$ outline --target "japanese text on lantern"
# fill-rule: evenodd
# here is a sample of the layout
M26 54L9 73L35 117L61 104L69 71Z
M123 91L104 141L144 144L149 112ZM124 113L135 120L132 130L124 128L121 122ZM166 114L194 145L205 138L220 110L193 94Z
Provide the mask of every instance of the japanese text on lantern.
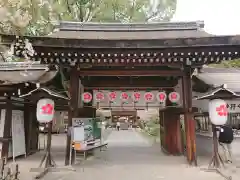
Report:
M139 92L134 92L133 94L133 98L135 102L139 101L141 97L141 93Z
M127 101L129 98L129 96L127 92L122 92L121 94L121 98L123 101Z
M153 93L149 92L148 92L144 94L145 101L149 102L154 100L154 96Z
M48 104L44 105L41 107L42 111L41 110L42 114L49 115L53 114L53 109L54 109L52 104Z
M174 103L179 101L180 97L179 93L175 92L171 92L169 95L169 100Z
M159 102L164 102L166 100L166 96L167 97L165 92L160 92L157 94L157 98Z
M95 100L98 101L103 101L105 99L104 95L105 94L101 92L97 92L95 96Z
M226 105L221 105L218 107L216 107L216 111L219 116L227 116L228 113Z
M92 101L92 94L88 92L84 92L86 93L83 93L82 98L85 103L88 103Z
M112 101L116 100L117 96L117 95L115 91L111 92L110 92L108 96L110 101Z

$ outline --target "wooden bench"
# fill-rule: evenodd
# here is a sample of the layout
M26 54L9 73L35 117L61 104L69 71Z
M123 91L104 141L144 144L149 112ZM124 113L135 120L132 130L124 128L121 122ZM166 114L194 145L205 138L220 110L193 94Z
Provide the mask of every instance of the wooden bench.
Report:
M74 152L73 158L74 156L73 162L70 158L70 162L74 163L75 164L77 158L77 154L80 153L84 154L83 155L83 163L87 158L87 153L89 153L91 151L98 149L100 149L100 151L103 151L102 148L107 148L108 144L109 143L102 143L99 141L98 140L98 144L93 143L93 140L90 144L92 145L87 145L86 147L79 150L76 150L73 145L72 149L73 151L71 152L75 151Z
M103 147L107 148L108 143L99 143L101 144L97 144L89 145L84 148L80 150L76 150L76 153L83 153L84 158L86 161L87 155L88 152L93 150L100 149L101 152Z

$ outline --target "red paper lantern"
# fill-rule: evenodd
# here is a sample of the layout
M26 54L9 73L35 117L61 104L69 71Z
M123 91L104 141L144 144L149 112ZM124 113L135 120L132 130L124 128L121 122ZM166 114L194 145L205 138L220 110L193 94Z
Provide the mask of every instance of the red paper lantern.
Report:
M144 98L146 102L152 102L154 99L154 94L150 92L146 92L144 95Z
M111 101L115 101L117 97L117 94L114 90L112 93L111 91L108 95L109 100Z
M128 93L126 92L122 92L121 95L121 100L124 101L128 101L129 97Z
M168 97L169 97L169 100L173 103L175 103L179 101L180 100L180 96L178 92L171 92Z
M136 103L137 102L139 101L141 97L141 93L139 92L134 92L133 95L133 99Z
M88 103L92 101L92 94L88 92L84 92L82 95L82 99L84 103Z
M95 97L95 99L97 102L104 101L105 98L104 93L100 92L96 92Z
M165 102L167 97L166 93L164 92L160 92L157 94L157 98L159 102Z

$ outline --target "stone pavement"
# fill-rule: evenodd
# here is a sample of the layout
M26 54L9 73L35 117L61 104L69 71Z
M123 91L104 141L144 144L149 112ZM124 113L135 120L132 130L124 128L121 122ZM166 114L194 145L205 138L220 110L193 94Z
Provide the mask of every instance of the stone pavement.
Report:
M143 180L160 180L158 179L171 180L175 179L182 180L219 180L223 178L217 174L204 172L199 169L199 167L189 167L186 163L185 158L180 156L167 156L161 153L160 144L153 144L144 136L134 130L124 130L120 131L112 130L108 137L107 141L109 144L108 150L104 152L96 152L95 158L90 159L85 162L84 165L80 164L75 165L76 172L65 171L52 173L50 173L43 179L50 180L77 180L81 179L86 180L104 180L108 179L115 180L136 180L134 179ZM37 167L40 160L40 154L38 154L31 156L24 160L20 160L19 162L21 170L21 180L31 180L34 174L29 172L29 167ZM58 135L53 137L53 147L54 157L58 165L63 165L64 159L64 135Z

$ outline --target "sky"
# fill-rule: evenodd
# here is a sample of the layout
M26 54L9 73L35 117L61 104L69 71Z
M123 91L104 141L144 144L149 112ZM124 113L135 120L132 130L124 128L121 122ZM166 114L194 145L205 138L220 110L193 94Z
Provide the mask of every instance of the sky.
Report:
M233 35L240 34L240 0L177 0L177 7L176 12L172 20L173 21L190 21L203 20L205 24L205 31L212 34L221 35Z

